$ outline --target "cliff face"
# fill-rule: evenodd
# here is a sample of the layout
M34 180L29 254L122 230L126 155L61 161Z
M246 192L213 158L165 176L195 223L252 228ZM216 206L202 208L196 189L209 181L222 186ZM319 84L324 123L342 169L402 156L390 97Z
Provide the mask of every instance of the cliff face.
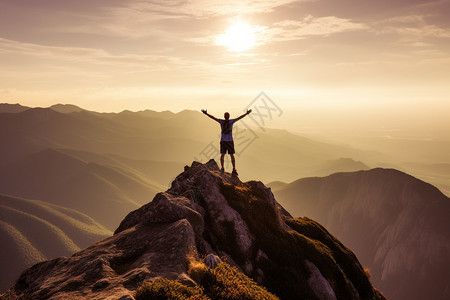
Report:
M38 264L23 272L16 284L2 297L23 297L28 299L49 298L133 299L137 288L145 282L161 278L178 281L186 286L196 286L199 280L189 271L193 261L199 261L202 257L209 267L214 268L221 259L235 267L269 291L282 299L385 299L382 295L374 288L354 254L316 222L305 217L294 219L278 204L270 190L260 182L252 181L244 183L227 173L221 173L212 159L206 165L195 162L174 180L170 189L156 195L153 201L132 212L123 220L113 236L89 247L68 258L60 258Z

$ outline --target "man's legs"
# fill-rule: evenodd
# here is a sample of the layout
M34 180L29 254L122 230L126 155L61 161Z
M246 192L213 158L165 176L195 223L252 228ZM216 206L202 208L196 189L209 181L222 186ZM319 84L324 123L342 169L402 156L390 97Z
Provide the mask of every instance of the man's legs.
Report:
M221 154L220 160L221 164L221 169L224 170L224 158L225 154Z
M231 160L233 167L233 171L235 171L235 159L234 154L230 154Z

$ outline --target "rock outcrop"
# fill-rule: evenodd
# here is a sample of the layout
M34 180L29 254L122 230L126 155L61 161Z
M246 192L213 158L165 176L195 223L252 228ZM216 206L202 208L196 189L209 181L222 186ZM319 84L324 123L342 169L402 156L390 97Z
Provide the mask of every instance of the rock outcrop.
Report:
M190 261L202 258L208 267L213 268L223 261L235 267L281 299L385 299L382 295L374 288L354 254L316 222L305 217L294 219L277 203L271 191L260 182L252 181L244 183L227 173L220 172L214 160L204 164L195 162L176 178L166 192L157 194L153 201L132 212L123 220L113 236L97 243L67 258L63 257L37 264L22 273L16 284L2 297L32 299L80 299L88 297L92 299L133 299L137 288L145 282L161 278L176 280L187 286L194 286L198 283L188 275Z

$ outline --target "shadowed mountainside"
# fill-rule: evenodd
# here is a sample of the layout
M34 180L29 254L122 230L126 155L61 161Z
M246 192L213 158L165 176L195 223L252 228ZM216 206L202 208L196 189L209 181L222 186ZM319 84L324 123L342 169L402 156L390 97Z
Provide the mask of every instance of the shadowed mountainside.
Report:
M0 290L5 290L10 286L23 270L38 262L64 255L70 255L92 243L111 235L112 233L89 217L74 210L40 201L12 197L0 194L0 239L2 243L0 250L0 264L2 270L0 276Z
M156 195L153 201L130 213L121 223L114 236L99 242L67 258L63 257L35 265L23 272L13 287L1 297L12 299L17 297L32 298L68 298L72 299L101 298L133 299L136 289L148 281L153 282L143 286L144 293L154 297L173 286L186 291L198 284L203 287L199 299L216 299L215 295L222 291L223 299L261 298L276 299L275 295L283 299L385 299L380 293L374 289L354 254L316 222L307 218L292 218L276 201L269 189L260 182L252 181L244 183L227 173L222 173L212 159L206 164L194 163L174 180L170 189ZM226 298L233 296L226 289L235 293L256 293L235 298ZM257 286L255 282L267 289L273 296ZM219 256L235 269L222 263ZM237 276L239 269L244 275ZM169 281L160 281L161 276ZM244 281L246 288L240 289Z
M400 165L395 167L395 168L408 173L412 174L416 177L424 181L432 184L437 187L448 197L450 196L450 163L427 164L419 163L405 163Z
M3 166L0 170L0 191L7 194L21 197L40 200L72 208L90 216L103 225L110 229L114 229L128 211L135 209L164 188L158 184L152 183L140 176L114 167L109 167L95 163L88 163L59 151L52 149L47 149L40 152L31 154L19 161Z
M448 280L450 273L450 200L433 186L397 170L379 168L366 171L334 174L323 178L304 178L275 189L274 193L281 204L295 216L308 216L317 220L346 244L352 248L365 266L370 268L373 281L390 299L450 299L450 290Z

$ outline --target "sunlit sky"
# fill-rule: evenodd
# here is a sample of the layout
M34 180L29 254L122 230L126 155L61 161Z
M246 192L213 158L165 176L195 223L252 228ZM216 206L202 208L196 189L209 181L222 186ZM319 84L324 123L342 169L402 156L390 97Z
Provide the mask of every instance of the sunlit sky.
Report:
M32 106L46 106L56 103L72 103L88 109L110 111L150 109L179 111L185 109L200 109L241 111L260 91L264 91L286 111L312 111L327 114L368 114L372 111L405 110L404 116L420 112L443 118L450 105L450 1L390 0L369 1L365 0L284 0L220 1L216 0L178 1L98 0L90 1L42 0L0 0L0 102L15 103ZM241 24L237 32L251 31L249 35L227 42L235 24Z

